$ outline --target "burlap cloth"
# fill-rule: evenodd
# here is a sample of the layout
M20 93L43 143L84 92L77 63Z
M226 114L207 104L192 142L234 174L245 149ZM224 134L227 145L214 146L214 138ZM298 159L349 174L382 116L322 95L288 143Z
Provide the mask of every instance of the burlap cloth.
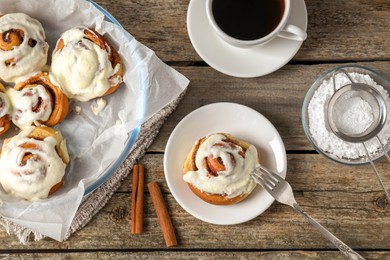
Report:
M105 205L122 183L124 179L128 176L135 162L143 156L148 148L155 138L164 122L167 118L175 109L186 92L184 90L178 97L149 119L142 125L132 149L129 155L123 163L107 181L89 195L84 197L82 202L74 218L70 228L66 236L66 240L75 232L79 230L89 223L89 222ZM0 216L0 222L9 234L15 234L18 238L20 242L24 244L33 239L39 240L45 237L43 235L9 221Z

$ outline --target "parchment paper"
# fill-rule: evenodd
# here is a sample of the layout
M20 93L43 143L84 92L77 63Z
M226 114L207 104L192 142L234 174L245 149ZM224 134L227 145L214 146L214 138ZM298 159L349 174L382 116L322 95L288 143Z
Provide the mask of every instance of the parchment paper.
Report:
M92 27L109 38L112 44L118 49L124 64L124 83L114 94L103 98L107 101L107 105L97 116L93 113L91 107L96 105L96 100L83 103L71 101L69 114L65 121L56 127L61 131L67 140L71 161L65 176L65 183L61 189L47 199L35 202L30 202L17 199L6 194L0 186L0 214L6 219L39 233L60 241L64 239L87 188L100 183L102 175L107 174L106 170L115 163L119 155L123 152L134 129L157 112L183 92L189 82L186 78L165 64L149 49L140 43L120 27L104 20L105 16L90 2L82 0L1 0L0 5L0 13L23 12L40 21L45 29L47 40L50 46L49 57L57 40L64 31L76 26L82 25ZM17 134L17 130L9 132L1 141L5 138ZM81 107L81 112L76 112L76 106Z

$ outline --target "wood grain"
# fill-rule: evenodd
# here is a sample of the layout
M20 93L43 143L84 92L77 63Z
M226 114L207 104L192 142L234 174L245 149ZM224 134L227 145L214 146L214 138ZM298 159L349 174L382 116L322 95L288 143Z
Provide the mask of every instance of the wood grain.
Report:
M188 90L184 98L178 107L166 122L162 128L158 137L150 148L153 151L163 151L170 134L178 123L190 112L204 105L216 102L233 102L246 105L254 109L262 114L270 120L275 126L279 132L283 140L287 150L313 150L306 137L302 127L301 112L303 101L307 91L314 82L321 74L337 66L344 65L357 65L366 66L383 74L385 77L390 78L390 62L362 62L358 63L347 63L339 64L335 63L312 65L288 65L273 73L260 78L244 79L236 78L224 75L209 67L174 67L191 80Z
M325 251L274 251L247 252L247 251L220 251L210 253L209 251L181 251L169 252L159 251L155 252L135 251L126 251L116 252L104 251L81 253L51 253L39 254L27 253L23 255L23 258L30 259L40 259L44 260L48 259L52 260L63 259L116 259L120 260L125 259L177 259L194 260L201 259L205 260L218 259L242 259L255 260L262 259L266 260L279 259L300 260L305 259L329 259L340 260L345 259L339 252ZM383 251L372 252L368 251L359 251L360 254L370 260L377 260L388 259L390 256L389 252ZM7 258L11 256L8 254L0 254L0 258ZM19 255L15 254L15 258Z
M294 154L288 156L289 169L287 175L287 179L293 187L296 199L305 210L346 243L357 250L389 249L390 245L385 231L390 229L390 208L382 204L383 196L369 168L354 168L346 167L344 172L339 171L344 169L325 160L318 154ZM161 184L179 244L177 250L207 250L211 249L228 250L269 250L273 249L294 250L334 250L333 246L326 240L304 219L287 206L275 203L260 216L248 222L239 225L223 226L208 224L193 217L181 208L169 192L164 179L162 164L163 154L148 154L140 162L146 166L145 182L156 181ZM138 250L165 249L165 243L149 195L145 193L144 232L141 236L130 235L130 181L126 180L107 205L92 220L86 227L72 235L69 240L61 243L48 239L30 244L28 248L32 250L78 250L119 249ZM0 250L22 250L26 247L19 244L13 236L0 231ZM380 163L380 169L385 166ZM390 178L388 172L385 178Z
M291 208L276 203L260 216L251 221L239 225L227 226L212 225L196 219L180 208L171 195L165 195L178 241L177 249L199 249L206 250L215 249L224 250L239 249L254 250L280 249L309 250L314 248L318 250L334 250L334 246L326 240L304 219L295 213ZM128 194L115 194L105 208L85 227L71 237L68 241L61 243L49 239L29 244L28 249L41 250L52 249L63 250L73 250L124 249L139 250L166 249L165 243L149 197L145 195L145 212L144 233L140 236L131 235L128 231L130 227L128 215L129 211ZM367 201L370 196L353 193L328 192L324 194L318 194L306 193L296 197L298 202L315 218L343 241L357 250L388 249L390 245L387 239L387 233L381 231L390 229L390 224L386 215L371 211ZM23 250L24 246L19 244L12 236L2 233L0 237L3 242L2 249ZM345 201L336 203L331 199L341 195L345 197ZM363 205L356 208L356 204ZM372 225L367 223L373 221Z
M130 220L131 176L127 178L108 203L92 220L89 224L61 243L48 238L22 246L15 237L0 228L0 258L45 259L251 259L343 259L342 255L304 219L287 206L276 203L255 219L239 225L225 226L212 225L198 220L181 208L172 195L165 181L163 165L165 145L175 126L190 112L204 105L216 102L235 102L251 107L269 119L279 131L287 150L287 179L293 188L296 200L306 211L347 244L368 259L390 259L390 242L388 238L390 227L390 206L385 203L384 196L370 166L350 167L334 163L317 154L307 140L301 123L301 108L306 93L317 77L326 71L340 65L362 65L376 70L390 79L390 5L388 0L356 0L350 1L328 0L306 0L308 16L308 38L293 59L281 69L263 77L244 79L227 76L209 67L197 54L190 42L186 26L186 16L189 0L140 1L136 0L97 0L96 2L111 13L136 39L150 48L164 61L186 76L191 81L184 99L162 127L157 137L140 162L145 165L145 183L155 181L159 183L168 207L179 244L174 250L167 250L149 194L145 187L144 232L139 236L131 235ZM390 167L386 161L382 160L376 165L386 181L390 182Z
M390 60L390 36L388 28L390 27L390 6L387 0L374 0L370 1L362 0L347 1L331 0L326 1L316 0L305 0L308 16L308 39L303 43L302 47L293 60L301 62L344 61ZM186 25L186 16L189 0L170 0L158 1L148 0L140 1L98 0L97 2L117 18L124 28L141 42L148 45L152 49L165 61L174 62L188 62L201 61L192 46L188 36Z

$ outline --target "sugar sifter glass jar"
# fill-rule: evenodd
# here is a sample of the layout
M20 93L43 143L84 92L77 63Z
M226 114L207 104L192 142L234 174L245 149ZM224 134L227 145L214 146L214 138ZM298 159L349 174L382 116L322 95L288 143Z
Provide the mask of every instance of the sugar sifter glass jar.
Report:
M390 149L390 99L389 95L390 87L390 81L380 74L368 68L359 66L340 66L332 69L322 74L311 86L305 97L302 109L302 122L305 133L309 141L316 150L327 158L346 165L360 165L370 163L389 201L390 197L375 166L374 161L385 156L390 161L388 153Z

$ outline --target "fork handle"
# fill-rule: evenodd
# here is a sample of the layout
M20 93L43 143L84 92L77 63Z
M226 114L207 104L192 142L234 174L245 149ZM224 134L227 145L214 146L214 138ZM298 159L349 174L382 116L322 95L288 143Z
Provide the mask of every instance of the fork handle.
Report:
M331 233L319 223L309 215L296 203L295 204L294 202L293 207L297 212L301 214L315 227L319 230L321 234L336 246L344 255L347 259L355 259L364 260L364 258L343 242Z

